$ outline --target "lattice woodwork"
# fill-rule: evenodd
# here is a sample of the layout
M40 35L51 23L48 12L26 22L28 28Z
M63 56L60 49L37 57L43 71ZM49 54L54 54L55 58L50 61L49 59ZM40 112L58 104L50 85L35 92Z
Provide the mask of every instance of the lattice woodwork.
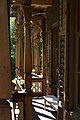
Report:
M35 82L32 82L32 89L33 93L42 93L42 82L37 82L39 81Z

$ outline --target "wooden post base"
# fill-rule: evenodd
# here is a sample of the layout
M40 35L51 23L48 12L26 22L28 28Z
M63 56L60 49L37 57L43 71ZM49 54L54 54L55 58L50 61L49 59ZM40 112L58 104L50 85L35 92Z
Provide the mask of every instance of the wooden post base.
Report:
M1 100L0 101L0 120L11 120L11 109L9 103L8 104L7 100L3 99Z

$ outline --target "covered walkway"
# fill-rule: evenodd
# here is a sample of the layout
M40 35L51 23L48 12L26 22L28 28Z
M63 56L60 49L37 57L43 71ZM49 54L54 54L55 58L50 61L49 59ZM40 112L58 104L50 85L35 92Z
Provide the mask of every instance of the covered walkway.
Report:
M0 0L0 120L80 120L80 0ZM46 109L44 109L44 99L40 96L45 96L48 95L53 95L57 98L58 104L58 108L57 112L52 109L48 103ZM15 35L10 34L10 17L15 17ZM8 101L6 101L11 99L12 104L14 109L12 109ZM13 115L13 119L11 119L11 109L15 115ZM13 69L15 74L13 79L12 76L13 74L12 69ZM13 62L11 60L14 58ZM13 48L13 53L12 50L12 46ZM15 80L15 83L12 81ZM9 40L12 39L12 41ZM12 64L13 63L13 67Z

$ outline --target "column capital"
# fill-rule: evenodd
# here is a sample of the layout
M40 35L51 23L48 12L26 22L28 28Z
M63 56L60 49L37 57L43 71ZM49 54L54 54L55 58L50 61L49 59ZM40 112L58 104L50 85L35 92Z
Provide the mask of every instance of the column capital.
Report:
M31 19L32 11L32 7L31 6L27 6L23 5L23 10L24 18L24 22L29 22Z
M17 9L16 19L17 21L17 25L22 23L23 25L23 10L22 6L18 6Z

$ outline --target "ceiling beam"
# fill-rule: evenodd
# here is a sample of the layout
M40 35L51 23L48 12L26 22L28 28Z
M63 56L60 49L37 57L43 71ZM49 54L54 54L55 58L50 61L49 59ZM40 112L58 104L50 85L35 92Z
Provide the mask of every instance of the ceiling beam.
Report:
M31 4L36 5L52 5L52 0L32 0Z

